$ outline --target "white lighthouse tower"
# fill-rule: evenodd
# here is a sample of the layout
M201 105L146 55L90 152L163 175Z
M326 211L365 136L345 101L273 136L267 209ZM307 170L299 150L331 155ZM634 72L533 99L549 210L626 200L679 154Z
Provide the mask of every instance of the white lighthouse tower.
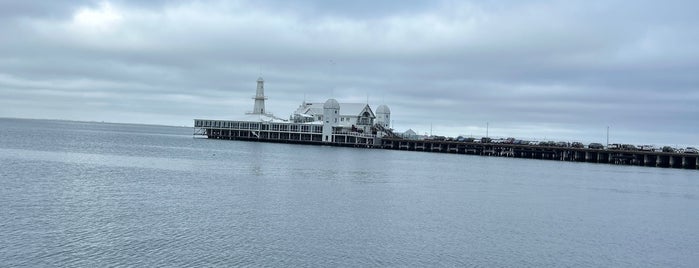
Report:
M264 95L264 81L262 77L259 77L257 81L257 86L256 95L253 99L255 100L253 112L252 114L265 114L265 100L267 99Z

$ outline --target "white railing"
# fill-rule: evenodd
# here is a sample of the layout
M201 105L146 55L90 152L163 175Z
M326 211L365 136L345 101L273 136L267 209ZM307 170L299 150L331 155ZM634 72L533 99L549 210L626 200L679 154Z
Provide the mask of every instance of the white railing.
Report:
M345 135L359 137L370 138L374 138L377 136L375 135L356 132L342 131L337 131L339 132L335 132L332 134L341 135Z

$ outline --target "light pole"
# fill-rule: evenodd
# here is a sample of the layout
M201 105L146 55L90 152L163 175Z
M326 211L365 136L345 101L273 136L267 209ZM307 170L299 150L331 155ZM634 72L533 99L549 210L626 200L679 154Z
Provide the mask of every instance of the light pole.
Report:
M607 134L606 132L607 136L607 140L606 143L608 148L609 144L609 126L607 126Z

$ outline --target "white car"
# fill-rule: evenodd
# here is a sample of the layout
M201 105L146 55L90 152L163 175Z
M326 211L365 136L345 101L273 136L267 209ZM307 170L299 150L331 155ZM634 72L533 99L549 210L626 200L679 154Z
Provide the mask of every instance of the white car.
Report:
M655 151L655 146L651 145L640 145L638 146L639 150L644 151Z

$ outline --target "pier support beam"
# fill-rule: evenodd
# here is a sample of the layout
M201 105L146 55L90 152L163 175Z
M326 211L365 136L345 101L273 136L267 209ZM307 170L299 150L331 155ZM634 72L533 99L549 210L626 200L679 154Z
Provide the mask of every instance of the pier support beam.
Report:
M646 166L648 166L650 164L650 160L648 155L644 155L643 165Z
M671 156L669 156L669 167L673 168L675 165L675 157Z

